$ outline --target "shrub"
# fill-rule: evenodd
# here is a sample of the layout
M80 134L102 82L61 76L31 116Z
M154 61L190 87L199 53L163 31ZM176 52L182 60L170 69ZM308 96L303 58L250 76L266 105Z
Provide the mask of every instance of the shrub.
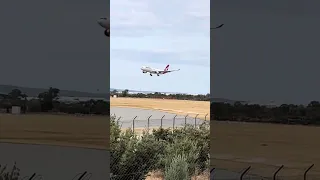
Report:
M165 143L160 141L156 141L153 136L145 134L142 138L138 138L130 129L123 133L118 130L120 130L119 126L114 117L112 117L111 120L111 168L111 172L115 175L120 175L113 178L116 179L124 179L128 178L133 179L143 179L147 174L149 172L155 169L155 165L158 163L159 155L163 153L165 147Z
M209 137L210 131L208 125L202 124L199 128L195 128L192 126L186 126L185 128L172 130L163 128L155 130L151 134L145 133L140 137L138 137L133 133L131 129L127 129L125 132L121 132L120 126L116 120L116 117L111 116L110 130L111 129L110 135L111 159L111 173L114 175L112 179L144 179L149 172L159 170L169 173L173 168L177 168L174 163L183 161L186 165L187 173L188 177L194 176L197 169L201 172L208 168L209 156Z
M0 180L18 180L20 175L20 169L16 167L16 163L15 163L12 169L8 171L6 171L7 167L8 166L1 166L0 164Z
M165 175L164 176L166 180L189 180L188 166L187 159L184 155L176 155L171 161L170 163L166 165L165 171Z

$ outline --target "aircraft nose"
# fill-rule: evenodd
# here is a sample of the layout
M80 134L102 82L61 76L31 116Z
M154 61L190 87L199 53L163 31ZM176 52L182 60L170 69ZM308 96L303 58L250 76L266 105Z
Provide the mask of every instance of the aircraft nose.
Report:
M103 26L103 22L100 18L97 22L100 26Z

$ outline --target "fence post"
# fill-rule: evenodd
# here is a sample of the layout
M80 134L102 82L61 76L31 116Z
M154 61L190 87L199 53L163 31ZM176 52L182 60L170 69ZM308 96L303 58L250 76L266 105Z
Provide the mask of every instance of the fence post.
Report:
M85 171L79 178L78 180L80 180L84 177L87 172Z
M135 119L138 117L136 116L135 116L132 122L133 123L132 130L134 134L135 131Z
M213 178L214 173L212 172L216 169L214 168L213 167L210 171L210 180L214 179Z
M36 173L32 173L34 174L28 179L31 180L35 177Z
M284 166L283 164L282 166L280 166L274 174L273 176L273 180L276 180L276 177L278 173Z
M147 124L148 134L149 134L150 123L150 119L152 115L151 114L148 118Z
M117 120L118 125L119 124L121 117L121 115ZM123 122L122 124L121 122L120 128L121 130L122 126Z
M177 115L175 115L173 119L173 131L175 127L175 119Z
M208 114L206 114L205 116L205 120L206 122L206 118Z
M163 122L163 118L166 116L164 114L161 119L161 124L160 128L162 129Z
M248 172L251 167L250 165L246 170L245 168L245 171L241 174L240 179L241 180L243 180L243 176Z
M313 163L304 173L304 180L306 180L307 174L309 171L314 165Z
M188 115L188 113L185 117L185 127L187 123L187 119L186 121Z
M198 113L195 117L195 129L197 124L196 122L198 114L199 115Z

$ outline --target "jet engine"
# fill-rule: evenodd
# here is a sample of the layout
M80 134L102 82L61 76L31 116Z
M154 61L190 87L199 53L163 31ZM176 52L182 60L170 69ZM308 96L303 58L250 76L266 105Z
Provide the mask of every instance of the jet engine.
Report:
M104 33L106 36L110 37L110 30L105 30Z

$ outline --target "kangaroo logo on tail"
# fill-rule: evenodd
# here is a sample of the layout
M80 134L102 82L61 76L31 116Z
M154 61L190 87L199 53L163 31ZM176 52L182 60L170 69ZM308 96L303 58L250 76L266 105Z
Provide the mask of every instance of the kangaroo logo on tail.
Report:
M164 70L164 71L168 71L169 67L169 65L167 65Z

